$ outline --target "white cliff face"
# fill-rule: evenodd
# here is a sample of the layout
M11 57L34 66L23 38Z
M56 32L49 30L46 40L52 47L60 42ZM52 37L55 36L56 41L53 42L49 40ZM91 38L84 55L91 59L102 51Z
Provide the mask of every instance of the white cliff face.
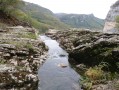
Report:
M112 5L107 15L104 28L103 31L104 32L117 32L118 31L115 26L116 24L115 18L116 20L116 18L119 14L119 0L113 5Z
M106 32L110 33L114 33L118 31L115 27L116 23L114 20L114 22L110 21L111 22L107 21L106 20L105 25L103 31L104 33L108 33Z
M106 20L107 21L115 21L116 16L118 16L119 14L119 5L115 7L112 6L107 15Z

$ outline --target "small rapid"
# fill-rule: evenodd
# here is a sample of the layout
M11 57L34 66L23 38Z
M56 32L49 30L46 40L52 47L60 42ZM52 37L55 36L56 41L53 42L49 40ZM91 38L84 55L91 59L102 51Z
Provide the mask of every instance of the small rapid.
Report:
M62 49L56 41L44 35L45 36L40 36L41 40L46 44L46 47L47 45L49 49L48 53L48 57L46 61L40 68L38 72L39 79L40 79L39 83L38 90L81 90L79 83L80 77L80 76L75 70L71 68L69 63L68 60L68 53Z

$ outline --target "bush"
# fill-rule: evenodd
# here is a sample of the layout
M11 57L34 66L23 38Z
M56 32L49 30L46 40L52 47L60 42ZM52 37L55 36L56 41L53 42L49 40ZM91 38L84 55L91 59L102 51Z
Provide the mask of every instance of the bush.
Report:
M18 9L17 9L13 11L12 10L11 15L16 17L18 20L29 23L30 25L37 29L39 29L40 32L44 32L50 28L52 27L48 25L40 22L37 20L33 18L27 14L26 14L22 11Z
M92 68L92 67L88 69L85 73L85 74L89 79L93 81L94 80L99 80L103 78L104 78L104 73L102 69L101 71L101 68L97 66L95 67Z
M9 14L12 10L14 10L17 5L20 4L21 0L0 0L0 11L1 9L4 13L5 12Z

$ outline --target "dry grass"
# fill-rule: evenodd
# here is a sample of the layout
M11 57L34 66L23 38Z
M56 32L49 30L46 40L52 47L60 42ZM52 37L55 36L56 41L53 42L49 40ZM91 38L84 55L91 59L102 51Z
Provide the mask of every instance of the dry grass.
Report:
M105 71L101 70L101 68L96 66L97 67L92 67L94 68L90 67L85 73L85 75L91 80L99 80L103 78L104 78L104 72Z

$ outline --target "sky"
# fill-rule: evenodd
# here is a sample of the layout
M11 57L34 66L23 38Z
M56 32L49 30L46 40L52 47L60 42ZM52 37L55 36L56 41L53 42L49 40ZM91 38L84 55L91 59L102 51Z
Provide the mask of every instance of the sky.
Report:
M107 14L109 10L111 5L115 3L117 0L23 0L25 1L37 4L50 10L54 13L65 13L72 14L70 13L77 14L92 14L93 12L94 16L95 16L99 18L105 19Z

